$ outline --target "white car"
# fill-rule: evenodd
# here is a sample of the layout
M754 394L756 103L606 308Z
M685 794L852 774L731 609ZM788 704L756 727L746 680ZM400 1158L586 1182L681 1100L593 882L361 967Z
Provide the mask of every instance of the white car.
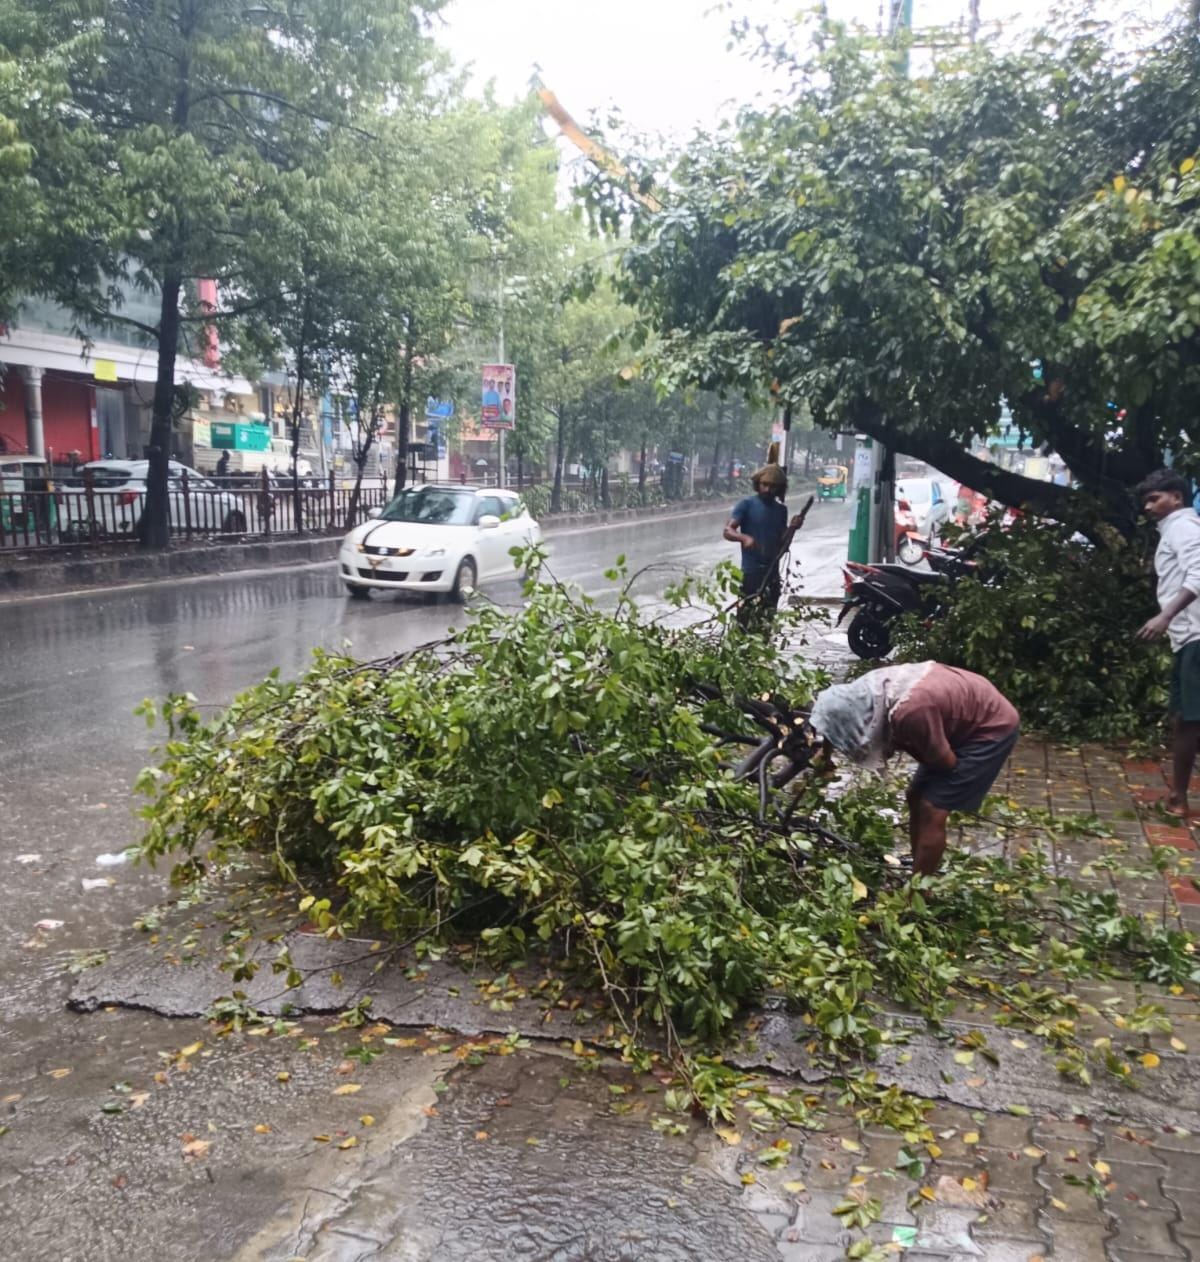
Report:
M57 488L65 493L61 501L62 527L63 532L88 533L91 529L93 515L100 534L132 537L136 534L145 501L149 461L92 461L77 468L66 485ZM244 533L247 528L246 508L239 496L222 489L203 475L174 461L168 463L168 513L172 530L177 533L189 524L196 532ZM85 475L90 471L93 493L93 514L89 515L86 497ZM186 470L188 481L187 504L184 497L182 475Z
M949 506L943 493L941 483L935 479L925 478L904 478L895 483L896 508L902 513L908 510L913 514L917 534L923 538L936 538L939 528L949 519Z
M510 548L541 542L541 530L515 491L461 486L425 485L402 490L383 510L345 536L339 555L339 574L349 594L356 598L367 598L371 588L452 594L462 601L483 581L515 575Z

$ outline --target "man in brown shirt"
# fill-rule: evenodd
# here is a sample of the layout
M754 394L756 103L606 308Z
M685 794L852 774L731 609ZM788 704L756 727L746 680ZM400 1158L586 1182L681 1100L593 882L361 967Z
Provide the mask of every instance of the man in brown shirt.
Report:
M929 875L937 871L945 851L947 818L951 811L977 811L1007 760L1019 733L1019 713L988 680L971 672L930 662L879 668L850 683L830 687L817 698L810 719L813 728L837 751L872 769L879 769L896 750L909 754L920 764L907 792L914 872Z

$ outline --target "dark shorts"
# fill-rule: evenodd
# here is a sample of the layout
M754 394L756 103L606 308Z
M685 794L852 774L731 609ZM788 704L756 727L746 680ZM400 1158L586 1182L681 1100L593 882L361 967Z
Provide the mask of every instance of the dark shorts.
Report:
M1200 641L1192 641L1173 654L1170 687L1169 708L1171 713L1179 716L1184 723L1200 722Z
M918 795L934 806L948 811L977 812L1010 755L1019 735L1019 725L1006 735L995 740L970 744L954 751L957 757L956 767L950 772L936 772L921 764L909 786L910 794Z

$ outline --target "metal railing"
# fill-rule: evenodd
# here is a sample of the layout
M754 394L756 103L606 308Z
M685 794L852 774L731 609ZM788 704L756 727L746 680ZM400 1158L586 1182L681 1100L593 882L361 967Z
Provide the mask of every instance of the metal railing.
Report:
M355 505L353 485L340 484L331 473L327 483L311 478L302 481L298 511L291 481L273 482L266 472L242 481L200 478L184 472L168 481L168 518L171 539L187 541L216 538L271 537L342 533L365 520L370 509L383 507L390 498L386 481L362 486ZM32 550L136 541L146 498L145 484L104 485L89 468L51 489L34 485L18 491L0 490L0 549Z

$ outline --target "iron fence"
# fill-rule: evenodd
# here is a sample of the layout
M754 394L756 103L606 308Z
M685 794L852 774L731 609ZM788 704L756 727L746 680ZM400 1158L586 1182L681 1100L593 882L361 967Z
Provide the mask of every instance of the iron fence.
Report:
M191 476L185 471L168 479L168 514L170 537L181 541L342 533L365 520L371 508L382 508L390 499L386 480L360 487L356 503L353 486L340 485L332 474L327 482L304 479L297 504L291 482L274 482L265 474L238 482ZM0 549L32 550L136 541L147 493L144 483L107 484L88 468L79 476L56 482L0 492Z

